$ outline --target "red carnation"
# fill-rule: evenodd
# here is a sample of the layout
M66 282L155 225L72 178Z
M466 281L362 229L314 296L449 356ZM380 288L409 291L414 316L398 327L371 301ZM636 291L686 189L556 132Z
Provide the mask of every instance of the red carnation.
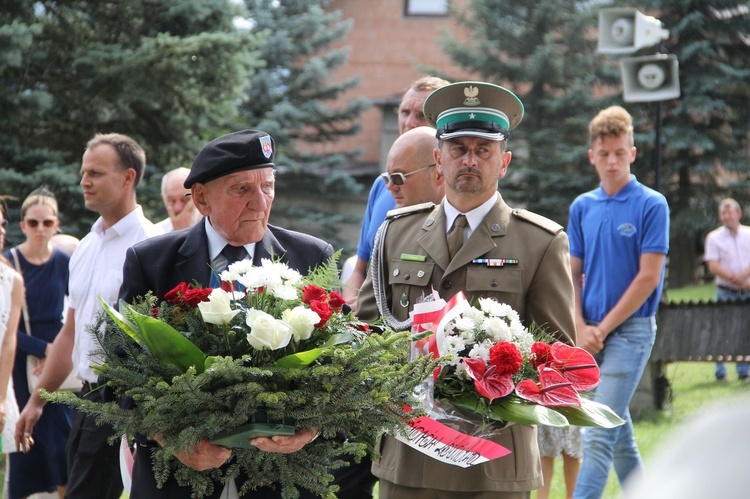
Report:
M549 357L551 353L551 348L549 344L542 342L536 342L531 346L531 351L532 355L530 361L535 369L540 365L548 363L550 359Z
M498 342L490 348L490 365L496 366L496 371L498 375L515 374L522 367L523 357L515 344L508 342Z
M311 304L311 302L315 300L320 301L324 301L326 296L325 290L315 285L310 284L302 287L303 295L302 301L307 304Z
M332 291L328 296L328 303L333 310L337 312L340 312L344 304L346 303L344 298L342 296L338 291Z
M332 313L330 306L326 303L322 301L318 300L312 300L309 304L312 311L316 312L321 319L315 326L317 328L323 328L330 317Z

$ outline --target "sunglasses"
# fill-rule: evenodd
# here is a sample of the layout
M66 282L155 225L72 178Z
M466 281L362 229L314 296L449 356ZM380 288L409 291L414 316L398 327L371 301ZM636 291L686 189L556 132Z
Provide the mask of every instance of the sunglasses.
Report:
M387 172L381 174L381 177L386 184L390 182L397 186L402 186L406 181L406 177L413 174L426 169L436 166L434 163L418 169L406 174L400 173L395 173L391 174Z
M37 228L40 223L46 228L50 228L54 226L56 220L52 219L46 219L42 221L34 219L28 219L23 221L31 228Z

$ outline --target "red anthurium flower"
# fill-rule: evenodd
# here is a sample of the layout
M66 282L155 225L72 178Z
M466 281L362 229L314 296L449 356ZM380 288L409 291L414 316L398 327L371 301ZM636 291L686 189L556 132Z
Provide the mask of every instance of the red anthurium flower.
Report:
M580 397L575 389L570 382L565 379L559 372L552 368L541 366L539 369L539 385L530 379L526 379L520 382L516 387L516 394L520 397L544 406L566 406L581 405Z
M311 285L302 286L303 296L302 301L307 304L309 304L314 300L321 301L325 301L326 293L324 289L312 284Z
M556 342L551 347L551 360L548 366L556 370L568 381L572 383L574 388L579 391L583 391L592 389L597 386L600 380L600 370L595 360L591 354L585 350L579 347L572 347L560 342Z
M316 300L312 300L309 304L312 311L317 313L321 320L314 327L320 328L324 327L326 323L332 314L332 310L330 306L326 303L322 301Z
M532 356L530 357L530 361L534 368L538 368L540 365L545 364L549 361L549 357L551 353L551 349L549 344L542 342L536 342L532 345L531 350Z
M463 361L468 374L474 381L474 385L478 393L491 401L501 398L512 392L514 387L512 374L501 374L493 364L487 368L484 360L480 358L464 358Z
M490 348L490 365L495 366L498 374L501 375L515 374L522 367L523 358L516 345L512 343L503 341L497 343Z
M340 312L343 306L346 302L342 295L337 291L332 291L328 296L328 303L332 309L336 312Z

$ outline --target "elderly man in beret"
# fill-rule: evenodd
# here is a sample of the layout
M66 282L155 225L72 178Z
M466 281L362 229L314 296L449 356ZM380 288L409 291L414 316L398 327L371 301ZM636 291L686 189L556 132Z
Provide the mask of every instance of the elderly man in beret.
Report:
M269 225L268 221L274 196L275 178L274 162L275 150L273 137L262 131L244 130L219 137L208 144L197 155L184 184L190 190L194 204L204 218L195 226L153 238L128 250L124 267L124 278L119 297L129 302L151 290L159 299L181 282L197 282L205 286L211 285L212 268L219 272L235 261L249 259L259 264L262 258L275 258L303 273L327 261L334 251L331 245L315 237ZM157 489L148 448L159 443L145 440L136 455L131 496L135 498L190 498L191 488L179 486L172 477L162 489ZM184 464L197 470L206 470L222 466L231 457L231 450L204 441L175 455ZM292 436L259 437L250 442L261 451L287 453L298 451L317 436L315 429L300 429ZM252 497L271 498L280 497L279 492L269 489L254 491ZM213 497L233 497L231 491L217 486ZM303 489L300 497L308 497ZM226 489L232 489L234 484L228 484Z
M433 151L437 170L444 178L446 196L440 204L426 203L390 211L378 234L368 276L359 297L357 312L360 319L370 321L383 316L392 327L401 330L410 328L409 314L416 303L435 290L447 301L461 291L472 301L482 297L490 297L514 307L527 327L533 323L546 326L548 332L564 342L572 343L575 333L573 284L570 271L567 236L557 223L525 210L509 208L498 192L498 181L506 175L512 154L506 148L509 133L523 118L523 104L513 93L499 86L481 82L459 82L434 90L424 103L424 113L429 123L437 128L438 147ZM373 464L373 473L380 478L380 498L520 499L529 497L530 491L543 485L535 426L516 424L499 430L492 440L512 451L511 455L466 468L456 467L431 458L389 436L383 437L379 444L380 459Z

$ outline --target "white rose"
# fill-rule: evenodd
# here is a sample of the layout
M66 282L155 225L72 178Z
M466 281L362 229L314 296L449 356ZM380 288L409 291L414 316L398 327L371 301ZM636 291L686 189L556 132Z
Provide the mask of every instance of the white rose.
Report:
M254 309L248 309L246 316L246 323L251 328L251 332L247 336L248 341L256 350L264 350L268 349L275 350L282 348L288 345L293 335L292 327L283 321L279 321L269 314L265 312Z
M302 306L299 306L292 309L283 310L282 319L292 327L294 336L296 341L305 340L310 337L315 325L321 320L320 316L312 310Z
M230 304L231 302L229 293L219 288L214 288L208 296L209 301L197 303L204 322L219 325L229 324L232 320L239 312L239 310L232 310Z

